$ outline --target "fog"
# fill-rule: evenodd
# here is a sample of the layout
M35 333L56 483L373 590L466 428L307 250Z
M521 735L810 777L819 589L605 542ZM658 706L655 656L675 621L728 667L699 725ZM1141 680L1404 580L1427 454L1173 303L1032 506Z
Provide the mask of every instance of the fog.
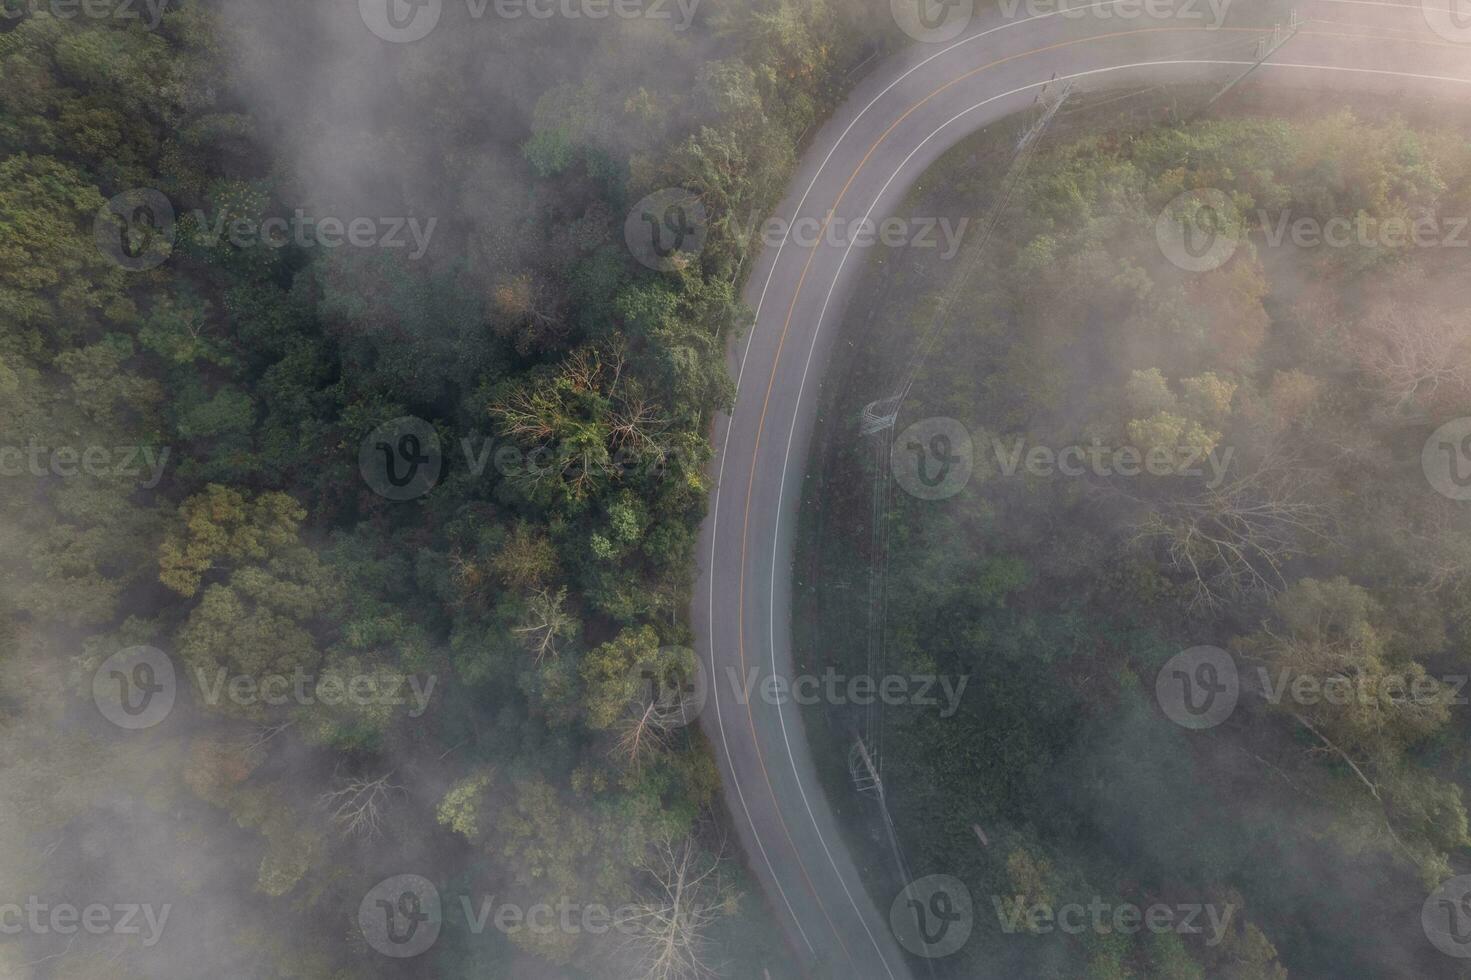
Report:
M735 393L719 369L751 311L737 308L763 225L849 92L896 59L921 61L886 0L689 0L529 7L509 0L365 0L233 0L193 7L124 43L0 25L0 58L15 92L0 99L0 144L26 197L0 198L0 330L5 445L163 445L162 479L19 477L0 517L0 730L0 976L5 978L796 977L843 969L804 962L740 837L712 747L693 725L628 750L621 669L660 670L695 643L689 610L696 530L714 482L694 449ZM1066 260L1023 275L1022 249L1067 238L1087 167L1068 188L1029 172L1034 211L1003 219L927 369L938 417L985 404L993 430L1092 436L1105 386L1221 340L1253 316L1284 326L1233 363L1247 466L1277 402L1252 372L1311 358L1326 379L1315 466L1361 532L1271 564L1272 585L1208 616L1189 603L1190 570L1161 558L1148 576L1112 553L1138 498L1041 496L1002 488L946 525L900 507L892 584L910 667L976 671L955 726L910 717L898 835L927 873L968 877L987 946L951 960L909 960L914 975L1077 969L1108 940L1025 948L991 924L993 891L1092 889L1173 901L1271 896L1246 912L1277 948L1267 957L1238 919L1231 977L1288 976L1282 963L1366 965L1390 975L1461 975L1424 942L1419 898L1467 865L1465 716L1416 727L1365 721L1357 759L1299 716L1237 718L1213 741L1161 722L1151 672L1192 616L1233 632L1210 637L1250 664L1296 621L1271 604L1297 579L1349 575L1373 593L1360 634L1384 663L1461 670L1467 606L1464 511L1392 495L1431 429L1471 409L1456 308L1465 253L1450 253L1401 280L1372 265L1332 280L1313 252L1243 249L1241 278L1192 284L1161 254L1117 270L1110 263L1152 234L1123 220ZM945 248L919 262L870 263L841 335L867 352L839 356L812 459L839 487L835 526L807 511L799 572L868 572L867 464L839 430L914 357L940 283L971 258L1033 108L901 206L943 226ZM1295 56L1329 61L1349 48L1365 72L1361 107L1374 123L1442 132L1380 154L1343 137L1338 160L1315 164L1321 197L1254 205L1471 208L1467 119L1390 72L1406 57L1338 34L1402 36L1374 10L1346 28L1326 1ZM1040 149L1038 167L1069 165L1190 119L1216 86L1088 84ZM616 484L478 478L454 454L464 438L574 442L696 460L677 480ZM1219 133L1164 145L1179 161L1130 160L1128 205L1209 180L1272 189L1290 157L1280 133L1244 149ZM687 961L650 965L648 927L510 929L467 909L660 909L671 865L690 873L704 903L668 919L702 926ZM163 191L184 228L168 264L129 277L96 255L87 216L104 200L144 185ZM668 187L699 187L717 246L663 278L637 266L623 236L632 202ZM434 494L400 504L368 477L366 434L414 418L445 447ZM1329 79L1256 74L1206 120L1279 116L1302 128L1350 102ZM1411 296L1444 357L1434 398L1419 386L1395 402L1374 371ZM1087 580L1086 602L1171 593L1180 606L1152 623L1079 624L1029 588ZM844 826L882 918L905 875L889 859L877 810L843 800ZM826 605L796 630L812 648L860 649L870 608L819 584ZM193 214L243 216L257 237L263 215L310 226L293 248L201 244ZM955 813L941 775L960 758L966 779L992 765L996 798ZM379 907L428 933L433 952L406 955L369 924ZM1358 402L1394 439L1359 447L1332 414ZM851 717L819 706L803 716L816 738L841 743ZM1232 26L1290 19L1286 4L1227 5ZM1448 41L1424 59L1422 74L1465 72L1471 57ZM1055 682L1037 713L994 692ZM1141 62L1179 48L1147 36L1126 42ZM1366 461L1352 483L1331 468L1361 449ZM1115 289L1140 305L1108 322ZM1011 738L1036 756L1008 770ZM1100 107L1143 93L1147 111ZM1248 63L1251 37L1219 56ZM1005 400L1008 384L1047 407Z

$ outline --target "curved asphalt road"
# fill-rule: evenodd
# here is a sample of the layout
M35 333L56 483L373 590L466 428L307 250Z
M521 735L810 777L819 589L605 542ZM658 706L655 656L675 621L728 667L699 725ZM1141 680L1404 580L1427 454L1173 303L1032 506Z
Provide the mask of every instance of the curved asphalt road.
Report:
M925 973L925 962L902 952L887 924L891 896L868 896L821 788L796 708L740 696L739 678L792 674L790 583L799 493L828 352L862 256L843 244L787 244L761 252L744 297L758 316L732 363L739 376L734 414L716 420L715 488L701 538L702 565L694 611L698 650L711 691L701 719L722 768L724 791L751 867L785 933L794 961L773 976L794 976L823 969L843 978L894 980ZM1075 81L1076 91L1161 82L1230 79L1248 67L1271 23L1262 5L1240 0L1217 30L1205 0L1165 0L1175 17L1121 16L1140 9L1139 0L1072 0L1081 10L1048 13L978 14L956 40L915 46L874 70L815 138L777 214L849 223L866 215L876 221L895 213L907 188L939 155L969 133L1028 107L1051 76ZM1401 5L1365 0L1306 0L1298 8L1305 26L1253 77L1286 88L1323 88L1471 98L1471 43L1454 43L1430 30L1419 2ZM985 896L976 896L978 915L990 914Z

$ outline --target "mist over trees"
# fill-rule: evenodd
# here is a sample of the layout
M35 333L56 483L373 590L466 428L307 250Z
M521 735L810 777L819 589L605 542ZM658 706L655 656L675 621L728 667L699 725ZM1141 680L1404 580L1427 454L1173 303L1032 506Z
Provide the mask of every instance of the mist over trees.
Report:
M895 454L908 426L937 415L963 422L973 443L974 474L956 497L936 503L893 489L885 594L889 669L972 679L953 719L916 705L887 708L883 746L888 800L915 875L949 874L970 886L977 928L963 952L936 964L937 974L1063 977L1461 976L1421 932L1421 907L1437 884L1468 867L1466 660L1471 591L1464 506L1436 485L1435 430L1471 412L1465 249L1447 236L1471 207L1471 161L1463 133L1342 111L1284 116L1262 108L1230 119L1062 138L1023 174L989 250L938 268L932 257L899 255L874 263L853 308L859 347L832 405L808 521L812 552L798 580L828 582L869 566L872 448L854 435L863 402L895 387L895 367L930 330L945 329L898 415ZM995 166L978 163L1006 136L975 136L940 161L906 206L916 213L985 213L997 197ZM1041 927L1027 911L1093 904L1230 909L1221 933ZM819 663L865 651L866 593L813 590L807 641ZM1240 685L1224 715L1173 720L1156 680L1179 677L1224 691L1227 668ZM1195 251L1171 253L1176 209L1215 208ZM1299 223L1352 230L1337 247L1276 232ZM1218 648L1209 673L1172 666L1197 647ZM1390 241L1377 231L1428 221L1437 233ZM854 722L832 715L835 740Z
M900 41L884 0L707 0L639 18L501 17L495 4L445 2L428 36L398 44L352 0L176 0L133 17L59 16L41 4L0 0L0 733L0 976L30 980L397 977L634 978L788 975L791 959L729 832L714 759L685 691L659 682L693 672L688 606L696 533L708 499L709 421L734 395L724 355L751 318L738 298L758 244L751 235L789 181L801 147L869 61ZM925 363L920 410L965 420L978 453L971 485L943 510L900 496L891 515L890 649L901 670L972 677L955 717L892 710L885 760L901 836L917 873L955 874L977 890L977 937L939 975L1148 977L1419 976L1454 968L1425 948L1419 904L1435 883L1467 867L1467 717L1453 679L1467 672L1471 545L1460 504L1427 482L1433 432L1471 410L1465 254L1449 248L1273 246L1277 216L1404 222L1471 210L1471 143L1450 129L1332 113L1232 119L1070 141L1039 158L1008 211L1006 232L961 290L943 354ZM996 911L1100 901L1204 904L1229 911L1215 934L1041 935ZM1006 473L995 445L1105 445L1227 463L1196 476L1051 478ZM1209 645L1231 658L1242 688L1230 717L1196 731L1163 717L1155 679L1180 650ZM1212 269L1191 273L1160 254L1160 213L1208 189L1232 253ZM700 204L703 249L653 262L626 239L643 200L672 191ZM897 338L922 334L939 308L938 286L896 261L860 303ZM868 519L867 470L842 451L823 459L828 524ZM980 214L988 193L961 148L933 213ZM1299 676L1415 695L1338 703L1279 696ZM897 362L877 345L835 404L844 425ZM816 567L864 568L862 546L844 538L813 552ZM865 622L831 592L817 622Z
M869 8L855 4L704 0L689 20L503 20L451 2L434 34L410 45L380 41L351 2L185 3L169 3L161 21L57 17L32 5L0 22L0 393L8 445L32 456L0 495L0 719L8 752L0 763L0 901L168 907L159 935L32 930L0 940L0 974L49 980L62 977L691 976L732 961L781 962L780 943L724 837L713 758L696 729L660 715L637 680L647 670L688 669L687 601L695 530L704 508L708 420L732 395L723 352L747 320L736 295L753 244L736 235L783 187L799 141L839 95L844 72L870 53ZM670 186L695 194L708 214L708 242L698 259L666 272L640 266L623 239L624 216L640 197ZM409 499L367 480L378 428L406 417L420 421L379 439L387 449L440 447ZM176 696L164 719L120 729L93 700L162 690L169 670ZM363 917L380 913L438 938L411 960L383 955ZM350 229L367 218L377 247L324 247L331 219ZM503 907L570 917L551 930L496 917ZM373 890L398 874L419 879L384 897Z

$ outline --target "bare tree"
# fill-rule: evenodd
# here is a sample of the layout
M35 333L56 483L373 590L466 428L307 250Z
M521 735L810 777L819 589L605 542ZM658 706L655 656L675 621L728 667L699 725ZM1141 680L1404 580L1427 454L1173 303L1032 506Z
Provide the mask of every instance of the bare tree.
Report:
M292 727L293 722L287 722L271 725L257 725L243 744L243 751L247 754L252 754L264 751L267 745L277 736Z
M513 479L532 488L548 479L559 480L577 498L585 497L601 479L612 477L618 467L613 455L623 449L635 449L662 456L668 451L657 439L669 423L635 378L623 376L627 362L625 344L610 341L597 347L582 347L567 355L554 380L520 387L488 410L500 424L500 431L521 441L539 443L548 452L521 469Z
M610 755L637 771L645 760L666 746L668 729L660 723L661 712L656 702L650 701L621 719L613 726L616 738Z
M556 400L540 390L529 387L522 387L514 391L504 402L492 406L490 410L492 416L500 420L505 435L532 440L547 440L555 434L560 406Z
M1166 566L1187 576L1193 591L1192 606L1217 607L1226 601L1249 595L1270 595L1285 587L1283 565L1304 552L1307 539L1328 537L1328 517L1315 492L1317 475L1275 447L1268 451L1253 471L1195 495L1158 502L1137 501L1153 509L1135 526L1134 542L1161 545Z
M690 711L687 705L662 698L652 698L635 704L634 709L616 723L613 730L616 737L611 754L626 765L638 770L646 759L668 746L671 733L688 723Z
M545 589L539 590L528 599L527 620L520 626L514 628L514 632L523 635L539 663L549 654L555 658L558 652L557 642L575 632L576 620L562 608L568 591L564 586L554 594Z
M658 445L655 437L668 424L649 398L639 391L635 390L618 399L610 412L609 417L612 444L618 448L627 447L648 450L657 449Z
M359 836L370 841L381 833L383 816L394 793L403 793L402 787L391 783L392 771L374 779L355 777L349 779L338 788L322 794L318 797L317 806L328 812L330 821L347 837Z
M493 322L493 328L497 334L511 340L518 352L524 356L538 350L548 350L561 345L567 337L567 325L558 312L552 292L529 274L523 273L499 283L491 293L492 306L499 315Z
M1459 409L1471 402L1471 320L1451 314L1423 310L1408 302L1383 302L1365 317L1352 343L1353 352L1372 384L1389 400L1393 416L1414 418Z
M1403 531L1410 545L1406 550L1413 571L1419 582L1412 587L1423 594L1435 594L1463 580L1471 571L1471 534L1467 534L1463 513L1454 502L1442 497L1427 501L1424 509Z
M690 836L676 844L668 835L654 840L639 866L646 878L644 893L622 924L632 932L626 943L635 957L640 980L703 980L717 976L718 966L712 963L708 930L730 907L733 896L719 875L719 853L704 852Z
M674 732L689 725L703 705L703 695L698 684L681 683L670 684L640 684L627 712L613 726L615 740L610 753L615 759L637 771L648 758L667 748Z
M456 604L462 604L473 599L478 599L482 596L485 583L484 570L478 562L468 558L457 548L450 554L451 578L459 595Z

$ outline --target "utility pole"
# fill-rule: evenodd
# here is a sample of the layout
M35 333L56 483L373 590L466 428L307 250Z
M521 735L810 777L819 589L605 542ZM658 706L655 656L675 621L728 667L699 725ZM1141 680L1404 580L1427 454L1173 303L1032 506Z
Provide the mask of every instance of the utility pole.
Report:
M881 802L883 798L883 788L881 779L861 735L855 738L853 747L850 751L849 758L850 774L859 793L877 797Z
M894 823L888 809L882 782L876 766L861 736L854 738L854 745L849 754L850 769L859 792L876 798L888 836L896 867L907 887L915 879L901 848ZM926 967L931 977L935 977L934 964L926 958Z
M1297 33L1301 26L1296 7L1291 12L1289 24L1285 30L1281 22L1275 24L1270 38L1264 37L1257 39L1256 61L1243 72L1224 86L1199 110L1192 117L1192 121L1204 115L1222 98L1259 67Z
M898 406L907 393L908 385L900 394L868 403L863 409L860 433L864 436L873 435L893 427L897 416Z
M1016 146L1016 153L1020 155L1026 151L1048 127L1057 112L1070 95L1073 87L1073 81L1068 81L1059 89L1054 91L1053 86L1056 80L1055 72L1036 98L1034 104L1041 106L1044 110L1019 140Z

